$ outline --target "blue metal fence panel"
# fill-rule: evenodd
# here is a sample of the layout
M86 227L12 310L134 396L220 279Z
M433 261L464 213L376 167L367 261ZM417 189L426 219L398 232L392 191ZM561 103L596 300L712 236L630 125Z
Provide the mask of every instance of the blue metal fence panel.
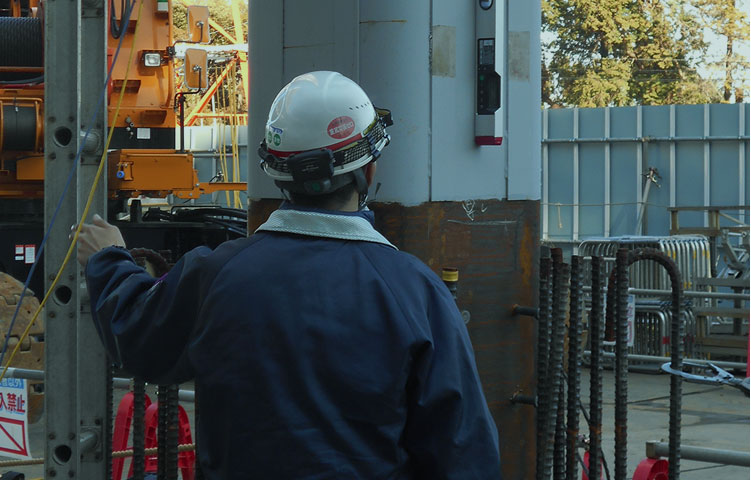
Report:
M637 175L637 162L641 146L636 144L617 144L612 147L610 170L610 201L602 200L603 206L610 209L610 236L617 236L633 234L637 216L636 208L638 196L638 184L635 180Z
M585 144L580 146L579 153L579 170L580 186L579 193L580 211L579 220L580 224L579 237L596 236L601 236L604 229L604 207L601 202L605 195L605 166L603 149L597 145Z
M662 236L669 234L670 218L668 208L674 206L749 205L749 104L714 104L708 105L651 106L586 109L543 110L543 170L542 239L562 244L577 244L585 238L641 234ZM680 218L681 226L707 226L704 212L682 212ZM647 188L644 172L655 167L661 178ZM748 223L743 211L727 211L730 215ZM722 225L734 225L733 221L723 218Z

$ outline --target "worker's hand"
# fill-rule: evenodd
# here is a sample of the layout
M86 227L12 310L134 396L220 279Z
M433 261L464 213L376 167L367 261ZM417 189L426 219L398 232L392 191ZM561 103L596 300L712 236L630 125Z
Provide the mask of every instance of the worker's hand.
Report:
M77 247L78 249L78 260L81 265L85 267L90 257L101 250L111 246L116 246L125 247L126 245L121 233L117 227L108 223L95 213L91 224L84 223L79 234ZM77 226L73 225L71 228L71 239Z

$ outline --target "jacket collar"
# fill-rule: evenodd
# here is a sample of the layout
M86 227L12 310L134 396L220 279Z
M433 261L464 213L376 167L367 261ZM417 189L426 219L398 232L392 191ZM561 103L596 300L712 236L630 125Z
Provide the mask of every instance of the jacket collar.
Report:
M374 213L366 208L357 212L349 212L333 211L302 207L285 202L280 208L272 213L267 221L258 228L255 232L266 231L290 233L317 237L370 242L383 244L398 249L374 229Z

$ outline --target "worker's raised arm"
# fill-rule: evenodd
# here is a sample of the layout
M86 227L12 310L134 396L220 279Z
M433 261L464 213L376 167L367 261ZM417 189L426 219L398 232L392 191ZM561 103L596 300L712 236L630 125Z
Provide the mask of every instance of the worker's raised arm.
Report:
M187 349L195 330L200 327L199 322L208 318L201 313L202 303L215 277L231 257L240 251L232 241L213 251L205 247L196 248L183 256L168 274L156 280L136 263L125 247L118 229L100 219L95 219L94 223L82 227L79 246L79 262L86 265L86 278L92 306L92 314L98 332L112 360L131 373L153 383L180 383L189 379L194 375L187 357Z
M99 334L111 358L128 372L155 383L179 383L190 379L193 374L187 359L187 346L199 316L203 290L206 286L206 273L201 270L202 260L212 251L202 246L186 254L167 275L157 280L136 264L125 248L109 247L95 254L89 259L86 269L86 277L92 305L92 315Z

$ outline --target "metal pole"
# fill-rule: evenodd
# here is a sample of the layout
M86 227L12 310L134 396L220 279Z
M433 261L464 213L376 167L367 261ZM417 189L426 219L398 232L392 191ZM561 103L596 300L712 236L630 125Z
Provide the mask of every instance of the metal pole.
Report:
M80 140L81 70L81 2L55 2L45 2L45 166L44 199L45 225L49 227L56 212L55 222L51 229L44 257L45 290L50 287L62 263L69 246L68 236L70 225L78 222L77 212L78 182L75 178L70 181L68 191L63 195L67 182L55 180L69 178L69 173L74 168ZM45 310L45 354L46 362L45 429L45 478L81 478L81 455L79 449L79 421L77 328L81 302L79 286L83 280L74 259L65 269ZM96 88L101 91L103 81ZM62 200L58 212L57 203Z
M710 363L724 369L734 369L745 370L747 367L746 363L723 361L719 361L700 359L690 359L688 358L683 361L706 365ZM640 355L636 354L629 354L627 357L629 361L659 364L664 364L668 358L661 356ZM615 353L609 352L599 352L599 356L603 358L615 358ZM592 351L584 351L583 356L592 356Z
M751 295L744 293L714 292L692 291L683 291L683 296L690 298L730 299L733 300L749 300ZM634 288L629 288L627 293L639 296L650 296L669 297L673 295L672 290ZM590 292L592 291L591 287L586 286L582 289L586 292Z
M185 127L184 123L185 121L184 108L185 98L183 94L178 94L179 102L180 131L180 153L185 153L185 145L184 147L185 139Z
M637 218L635 235L640 235L643 230L642 220L645 211L650 190L652 181L648 176L647 178L646 185L639 208L638 218Z
M683 445L681 449L680 455L682 459L727 465L734 465L748 468L750 465L750 457L749 452L734 451ZM669 443L654 441L650 441L646 443L647 458L658 458L667 456L669 453Z
M80 465L78 478L104 478L110 472L112 407L109 399L112 387L109 378L111 374L110 364L91 317L90 301L84 287L78 297L80 303L77 321L77 399L79 436L95 430L101 440L92 445L90 449L79 451ZM89 132L89 139L105 139L105 126L108 122L106 104L104 99L107 70L107 35L106 6L104 0L81 0L80 38L80 121L81 129ZM104 145L97 141L94 146L89 141L88 149L83 149L79 167L77 193L77 218L81 217L101 162ZM107 164L99 181L89 215L99 214L103 218L107 218ZM77 278L84 279L84 271L79 266L74 256L71 263L79 268ZM81 449L85 445L81 436ZM93 124L88 124L92 119L96 119ZM85 283L78 281L78 286ZM54 2L47 2L45 6Z

